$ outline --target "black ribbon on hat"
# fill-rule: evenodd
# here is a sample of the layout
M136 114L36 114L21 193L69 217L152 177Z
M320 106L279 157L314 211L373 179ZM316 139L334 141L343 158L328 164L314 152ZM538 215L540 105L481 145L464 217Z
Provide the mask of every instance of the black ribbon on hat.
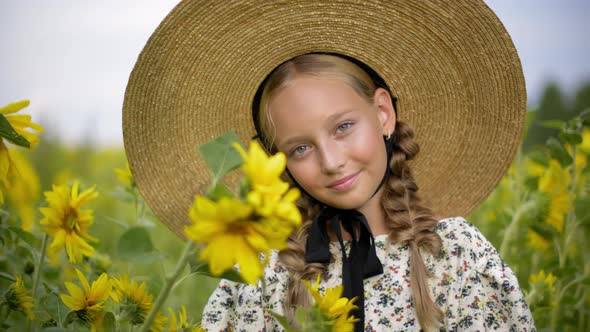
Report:
M306 262L329 263L330 257L328 227L330 225L339 242L342 255L342 281L344 288L343 295L349 299L357 298L355 304L359 307L351 313L360 320L355 323L355 331L364 331L364 279L383 273L383 266L376 254L375 241L368 222L364 215L356 210L345 210L327 206L323 206L316 216L309 230L306 245ZM398 147L392 136L386 140L387 156L387 167L381 182L371 197L375 195L390 175L390 169L389 164L393 150ZM347 253L342 235L341 227L351 236L350 253Z

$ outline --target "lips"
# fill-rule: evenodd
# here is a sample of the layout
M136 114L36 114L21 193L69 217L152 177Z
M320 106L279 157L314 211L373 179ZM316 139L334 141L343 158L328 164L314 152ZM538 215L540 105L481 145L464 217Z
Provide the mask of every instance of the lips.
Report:
M360 171L351 175L344 177L333 182L328 185L329 188L334 189L340 191L348 189L354 182L358 176L358 175Z

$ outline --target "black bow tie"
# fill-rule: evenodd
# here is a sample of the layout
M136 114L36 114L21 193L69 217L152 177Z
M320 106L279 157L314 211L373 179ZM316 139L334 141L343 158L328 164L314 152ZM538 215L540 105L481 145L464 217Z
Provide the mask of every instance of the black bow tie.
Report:
M342 280L344 287L344 296L350 299L357 297L355 304L359 307L351 313L360 320L355 324L355 331L364 331L364 292L363 279L383 273L383 267L376 253L374 238L372 234L368 223L364 215L356 210L343 210L325 206L317 215L310 228L306 245L306 262L328 263L330 259L329 240L327 225L331 225L338 239L342 253ZM352 237L350 251L348 255L343 241L340 224ZM357 236L357 224L361 233Z

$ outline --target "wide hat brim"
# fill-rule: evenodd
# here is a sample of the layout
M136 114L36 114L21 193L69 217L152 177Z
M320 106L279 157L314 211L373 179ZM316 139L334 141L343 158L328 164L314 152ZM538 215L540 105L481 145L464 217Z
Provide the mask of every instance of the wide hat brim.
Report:
M174 8L158 27L143 49L131 74L125 95L123 114L124 143L131 170L140 192L159 219L182 238L184 225L189 223L188 212L196 194L202 193L211 178L195 147L233 129L245 144L256 134L251 117L252 100L261 82L277 65L295 56L311 52L334 52L354 57L368 65L382 76L398 99L397 106L398 118L414 127L421 152L410 164L425 204L442 216L467 215L490 194L507 170L520 144L526 115L526 98L525 83L518 55L507 31L491 9L481 1L424 1L418 0L346 1L183 1Z

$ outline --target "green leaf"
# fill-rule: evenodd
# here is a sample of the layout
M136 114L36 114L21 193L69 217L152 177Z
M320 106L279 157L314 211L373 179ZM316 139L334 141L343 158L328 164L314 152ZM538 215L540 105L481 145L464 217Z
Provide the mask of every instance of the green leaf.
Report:
M106 312L103 319L103 325L105 332L114 332L115 330L116 323L115 321L115 317L113 313L109 311L110 312Z
M563 128L566 126L566 122L559 120L544 120L546 121L541 121L539 122L540 126L548 128L562 129Z
M578 133L574 131L566 131L560 133L559 136L562 141L569 144L576 145L582 143L582 136Z
M30 147L30 142L24 137L16 132L7 119L3 114L0 114L0 136L6 139L12 143L16 145L26 147Z
M209 276L215 278L219 278L228 280L240 283L246 283L241 277L238 272L232 269L224 272L221 276L214 276L210 273L209 264L195 258L189 260L190 269L191 273L195 273L197 274Z
M121 258L129 260L148 254L152 252L154 248L150 235L146 228L142 227L133 227L123 233L119 239L118 246L118 252Z
M279 314L271 310L270 311L271 315L280 323L286 332L295 332L296 330L291 326L286 317Z
M229 131L209 142L202 145L198 148L199 152L206 162L213 175L213 183L217 182L226 174L230 171L238 167L244 162L239 152L230 144L233 142L239 142L239 139L234 131Z
M588 119L590 118L590 108L587 108L580 113L579 113L578 117L583 120Z
M546 144L550 152L551 156L557 160L563 167L567 167L574 161L568 152L558 140L552 137L547 140Z
M551 241L554 236L556 235L556 231L554 227L545 223L536 223L532 225L531 224L531 229L537 233L545 239L549 241Z
M0 278L2 278L8 280L12 282L15 282L16 280L13 276L9 274L4 272L0 272Z
M223 197L233 197L233 193L222 183L221 182L217 182L212 185L212 186L207 192L207 197L212 200L217 201Z
M17 237L21 239L27 243L32 246L36 246L37 242L37 238L32 234L23 230L19 227L9 226L8 228L9 230L17 235Z
M67 327L71 324L77 321L78 320L78 316L74 310L70 310L72 311L69 311L64 320L64 326Z
M581 221L582 224L590 224L590 196L583 196L581 197L576 199L575 204L575 213L576 219L577 221Z
M44 332L67 332L68 330L64 328L60 327L55 327L55 326L53 327L48 327L42 330Z
M528 158L536 163L540 164L546 167L548 167L550 158L549 157L543 150L533 150L535 151L531 151L527 156Z

